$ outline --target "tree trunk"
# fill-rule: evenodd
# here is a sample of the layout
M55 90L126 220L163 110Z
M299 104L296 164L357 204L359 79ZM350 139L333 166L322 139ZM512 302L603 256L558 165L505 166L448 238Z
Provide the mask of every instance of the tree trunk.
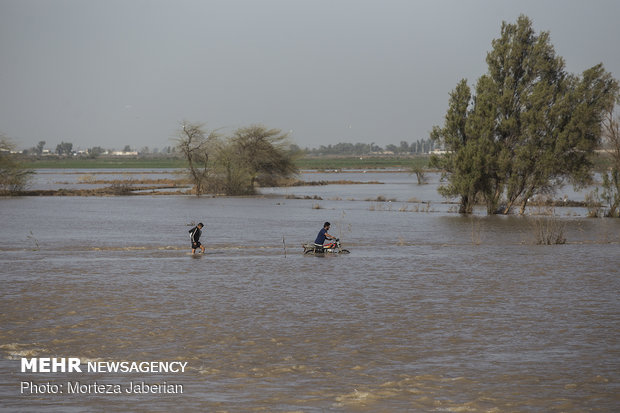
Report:
M520 210L519 214L522 215L523 215L528 202L532 195L533 195L534 189L533 187L530 187L523 198L523 201Z
M461 198L461 200L459 208L459 213L462 214L467 214L471 212L472 211L468 211L469 207L469 198L467 195L463 195Z

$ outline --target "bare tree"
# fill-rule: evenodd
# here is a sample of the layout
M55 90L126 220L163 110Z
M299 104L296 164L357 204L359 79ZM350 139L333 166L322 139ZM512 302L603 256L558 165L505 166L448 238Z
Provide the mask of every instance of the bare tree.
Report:
M214 130L207 134L202 124L194 124L184 121L181 126L181 130L177 146L184 156L188 163L189 174L194 185L194 192L198 197L205 192L212 170L210 163L210 158L211 152L215 151L218 141L218 136Z

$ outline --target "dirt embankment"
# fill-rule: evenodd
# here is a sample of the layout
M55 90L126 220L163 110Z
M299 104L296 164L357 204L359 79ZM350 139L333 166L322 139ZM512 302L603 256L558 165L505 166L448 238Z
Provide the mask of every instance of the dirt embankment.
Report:
M5 193L0 192L0 196L115 196L138 195L188 195L193 193L191 187L191 183L187 178L175 179L127 179L115 180L95 179L91 176L86 179L80 179L77 183L63 182L56 182L57 185L78 185L82 184L93 185L109 185L101 188L89 188L85 189L73 188L43 189L45 190L25 190L17 192ZM371 184L382 184L382 182L374 181L369 181L365 182L346 180L320 181L306 181L295 179L278 182L277 186L284 187L338 185Z

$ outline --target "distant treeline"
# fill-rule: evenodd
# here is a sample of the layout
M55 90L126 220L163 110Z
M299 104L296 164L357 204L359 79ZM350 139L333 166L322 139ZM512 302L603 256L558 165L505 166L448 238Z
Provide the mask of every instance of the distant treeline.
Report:
M318 148L308 148L302 149L295 145L291 149L310 155L318 156L323 155L357 155L380 154L420 154L429 153L435 149L435 143L430 139L423 139L410 143L402 140L399 145L389 144L384 147L379 146L374 143L339 143L332 145L322 145Z
M62 142L56 146L55 150L45 148L47 141L40 141L36 146L31 148L20 151L20 154L34 156L47 156L51 155L62 156L74 156L78 155L93 158L104 155L162 155L167 156L176 154L176 147L172 146L167 146L162 149L156 148L150 148L146 146L139 149L133 149L130 145L126 145L122 150L110 149L106 149L100 146L96 146L83 150L79 149L75 149L73 143L69 142Z
M352 155L389 154L403 155L412 154L428 154L436 148L436 144L429 138L409 143L402 140L399 145L389 144L382 147L373 143L340 143L321 146L317 148L302 148L295 144L290 145L291 152L315 156L326 155L337 155L348 156ZM57 145L55 150L45 149L46 142L42 141L35 147L20 151L23 155L38 156L52 155L63 156L84 156L92 158L109 155L148 155L171 156L182 156L175 146L168 146L161 149L157 148L150 148L146 146L136 150L127 144L121 152L114 149L105 149L101 146L97 146L83 150L75 150L73 144L69 142L63 142Z
M322 145L317 148L302 148L294 144L290 146L290 152L313 156L330 155L350 156L369 155L410 155L430 153L436 148L436 144L430 138L420 140L410 143L403 141L398 145L389 144L382 147L373 143L349 143L343 142L332 145ZM45 149L46 141L42 141L35 147L22 150L20 154L38 157L43 156L79 156L93 158L104 156L134 155L143 156L147 155L169 157L182 157L175 146L167 146L162 149L145 146L136 150L127 144L121 152L114 149L105 149L100 146L96 146L83 150L75 150L71 142L63 142L57 145L55 150Z

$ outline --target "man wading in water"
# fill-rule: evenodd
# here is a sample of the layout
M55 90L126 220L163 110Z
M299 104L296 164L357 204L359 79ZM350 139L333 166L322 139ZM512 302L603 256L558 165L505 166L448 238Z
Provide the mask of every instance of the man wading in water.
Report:
M199 223L196 227L192 228L189 232L192 245L191 247L192 249L192 254L194 254L196 249L200 248L203 254L205 253L205 248L199 241L202 231L200 230L204 227L203 223Z

